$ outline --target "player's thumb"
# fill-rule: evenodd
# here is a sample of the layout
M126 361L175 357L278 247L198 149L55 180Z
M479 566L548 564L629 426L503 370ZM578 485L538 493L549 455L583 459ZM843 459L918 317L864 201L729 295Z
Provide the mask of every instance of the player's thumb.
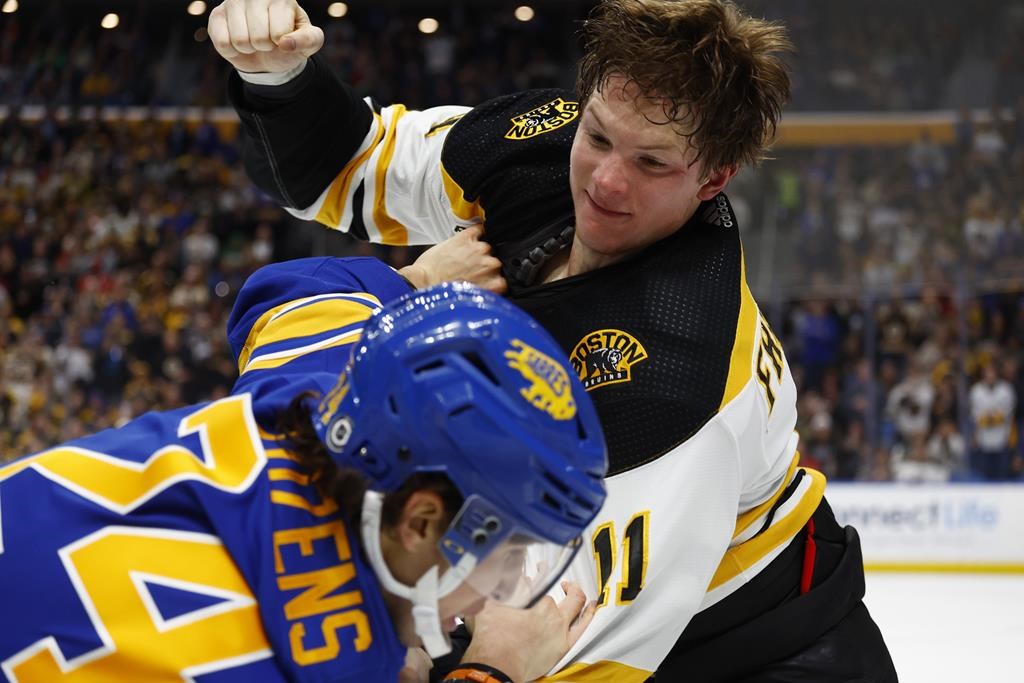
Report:
M317 53L324 43L324 35L322 29L313 25L305 25L292 32L281 37L278 45L283 51L300 53L307 57Z

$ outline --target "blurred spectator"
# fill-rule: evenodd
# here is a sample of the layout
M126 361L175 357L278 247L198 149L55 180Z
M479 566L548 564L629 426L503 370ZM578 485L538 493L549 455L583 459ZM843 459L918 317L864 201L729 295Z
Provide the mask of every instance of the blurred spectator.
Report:
M876 0L780 3L763 0L740 0L750 12L786 22L798 51L793 57L793 110L918 110L943 108L948 94L972 95L979 90L1006 98L1020 90L1022 22L1012 3L983 0L969 4L950 0L933 0L924 13L918 6ZM444 3L436 0L407 7L397 4L353 4L344 18L327 17L324 3L305 3L312 18L326 33L325 59L342 70L360 94L375 93L383 102L398 101L417 107L451 103L475 104L496 94L533 87L572 86L576 26L596 0L572 3L544 0L535 3L536 18L529 22L515 21L505 6L492 3ZM192 105L206 107L224 103L225 62L214 57L205 32L205 16L189 17L177 4L110 0L104 6L122 17L116 30L100 29L93 3L45 1L23 3L0 24L0 102L115 105ZM438 18L441 29L429 35L415 29L419 17L426 15ZM196 133L203 154L212 154L210 130L203 127ZM978 42L1002 46L979 53Z
M795 324L799 341L799 358L805 370L805 389L820 390L825 369L835 364L838 359L842 332L838 318L824 300L811 300L806 302L798 314Z
M1017 399L1013 385L1000 378L996 364L990 361L982 370L982 379L971 387L969 397L970 411L974 429L973 440L972 469L986 481L1004 481L1010 479L1012 462L1011 445L1011 434Z
M926 438L930 428L930 412L935 393L930 378L916 362L912 362L904 379L892 389L888 396L886 408L886 413L894 423L899 442L906 445Z
M892 471L894 481L902 483L944 483L950 480L952 468L950 463L933 457L924 435L918 434L908 443L901 443L894 447L892 453Z
M86 3L27 3L0 23L0 102L77 105L60 114L50 105L27 121L13 105L0 128L0 459L118 423L146 409L165 409L223 394L237 373L222 338L226 314L245 276L266 262L317 253L378 255L397 267L415 258L415 247L388 249L360 243L292 220L254 191L239 167L231 126L206 108L197 116L151 106L133 123L108 121L78 106L87 102L221 105L225 64L194 30L206 22L159 3L131 3L118 32L103 31L77 14ZM929 122L906 145L779 147L763 171L739 179L729 191L736 209L744 206L749 283L782 335L801 394L799 426L802 458L840 479L922 478L966 469L961 450L983 432L973 426L972 382L987 364L998 364L1015 397L1024 389L1018 361L1024 350L1024 95L1003 87L970 99L947 128ZM980 36L1003 36L979 65L1000 84L1021 82L1020 44L1006 39L1024 34L1024 14L998 3L937 2L928 13L880 1L784 4L743 0L753 11L789 22L799 51L794 60L795 109L955 109L969 44ZM323 56L362 92L417 107L454 102L470 104L519 87L571 84L575 42L567 36L586 9L571 3L540 3L534 23L501 18L490 3L437 4L442 30L428 37L414 28L422 8L354 6L342 20L319 19L329 36ZM1019 433L1024 411L1018 402L1005 428L1007 455L996 468L1002 477L1023 473Z
M959 432L955 420L948 418L943 418L938 424L927 444L927 457L929 461L944 469L948 475L961 474L967 470L967 448L965 440Z

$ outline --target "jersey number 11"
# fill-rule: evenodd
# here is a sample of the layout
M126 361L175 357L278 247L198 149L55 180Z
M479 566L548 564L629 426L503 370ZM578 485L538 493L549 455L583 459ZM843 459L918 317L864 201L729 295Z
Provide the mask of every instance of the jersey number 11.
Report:
M649 511L644 511L634 515L626 526L622 543L622 562L621 579L615 590L616 605L628 605L635 599L643 588L648 559ZM609 521L597 527L592 537L592 547L597 569L598 585L598 607L609 604L610 581L617 557L614 522Z

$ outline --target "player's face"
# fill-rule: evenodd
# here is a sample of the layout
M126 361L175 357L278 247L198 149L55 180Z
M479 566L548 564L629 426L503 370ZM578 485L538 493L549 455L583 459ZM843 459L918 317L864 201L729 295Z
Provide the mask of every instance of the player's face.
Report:
M652 98L635 99L640 90L620 76L612 76L602 90L593 93L585 106L571 152L570 180L576 216L576 248L581 246L590 252L613 260L629 254L671 234L691 217L701 202L715 196L735 173L733 168L706 176L701 163L692 163L697 153L666 119L661 99Z

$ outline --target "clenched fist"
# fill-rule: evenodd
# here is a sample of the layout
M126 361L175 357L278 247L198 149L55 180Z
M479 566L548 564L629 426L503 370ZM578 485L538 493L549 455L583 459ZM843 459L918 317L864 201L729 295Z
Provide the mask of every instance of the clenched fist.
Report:
M491 245L483 240L484 228L479 225L472 225L422 253L413 264L398 271L417 288L423 288L443 282L454 281L465 281L500 294L507 292L507 283L501 272L501 262L492 254Z
M297 67L322 47L324 40L323 30L311 23L307 14L295 0L225 0L210 12L208 27L209 36L219 54L240 71L280 73L289 71Z

